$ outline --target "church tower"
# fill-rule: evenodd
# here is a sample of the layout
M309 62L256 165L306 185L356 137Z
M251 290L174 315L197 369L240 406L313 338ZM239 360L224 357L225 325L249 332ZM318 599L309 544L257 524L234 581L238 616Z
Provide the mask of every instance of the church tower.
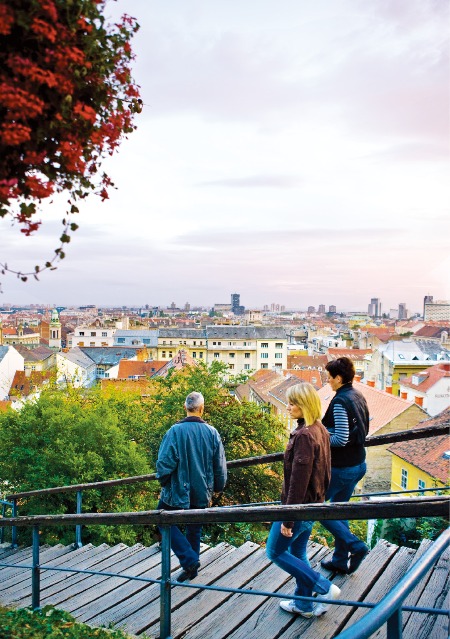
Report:
M59 318L58 311L55 309L53 309L51 319L49 330L49 347L56 349L61 349L61 324Z

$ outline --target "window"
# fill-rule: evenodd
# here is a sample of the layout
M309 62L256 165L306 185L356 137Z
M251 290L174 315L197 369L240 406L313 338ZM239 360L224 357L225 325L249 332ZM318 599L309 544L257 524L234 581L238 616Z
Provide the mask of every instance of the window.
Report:
M425 490L426 486L426 484L424 480L419 479L418 482L418 486L419 490Z
M203 352L199 352L199 358L202 359L203 357L204 352L203 354Z
M96 336L96 332L94 331L95 332L91 332L91 337L95 337Z
M268 364L266 363L262 363L261 365L261 369L268 369Z
M165 339L164 341L163 339L162 344L165 345L166 343Z
M282 353L275 353L275 359L280 359L284 356L283 355Z
M85 335L84 331L80 331L79 334L79 336L84 336Z
M229 353L229 357L231 358L235 358L235 353L231 352L233 353Z
M229 369L233 370L234 368L234 364L230 364L228 365Z
M407 488L408 472L407 470L402 468L401 471L401 486L404 490L405 489Z
M269 344L268 346L268 343L261 343L261 348L268 348Z
M248 364L244 364L244 368L245 370L249 370L250 369L250 365Z
M220 354L218 353L214 353L214 358L219 358L220 356Z
M90 347L95 347L95 342L90 342Z
M102 337L107 337L108 335L106 331L102 332Z
M268 353L261 353L261 359L268 359Z
M125 338L121 337L117 338L118 345L119 344L124 344L125 342Z
M151 342L150 338L143 338L143 343L146 344L150 344L150 340Z
M84 347L84 342L78 342L78 346L80 347Z
M246 359L250 358L250 353L245 353L244 356Z
M197 353L195 352L192 353L193 358L196 358L197 357Z
M275 363L275 368L278 369L282 369L282 364L280 363Z
M169 351L169 358L172 358L173 356L173 352L171 351Z
M283 343L275 343L275 348L279 349L283 348Z
M166 351L162 351L162 358L166 358Z
M193 345L196 345L196 340L194 340L193 343Z

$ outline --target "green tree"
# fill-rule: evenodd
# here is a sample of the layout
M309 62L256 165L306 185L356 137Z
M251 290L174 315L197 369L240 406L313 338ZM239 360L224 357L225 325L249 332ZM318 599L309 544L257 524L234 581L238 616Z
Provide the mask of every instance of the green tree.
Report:
M35 402L26 404L20 412L9 411L0 416L0 433L4 449L7 453L0 460L0 476L3 480L3 491L8 493L21 492L52 487L94 482L149 473L149 465L145 453L128 435L127 429L122 427L120 410L98 391L83 392L72 389L68 392L53 389L44 392ZM103 490L87 490L83 492L83 512L103 512L143 510L148 508L145 485L138 484ZM75 493L60 493L41 497L34 497L19 503L19 514L70 513L75 511ZM139 537L138 531L132 528L89 528L83 535L85 541L124 541L132 543ZM42 533L46 541L56 540L73 541L73 530L50 528Z

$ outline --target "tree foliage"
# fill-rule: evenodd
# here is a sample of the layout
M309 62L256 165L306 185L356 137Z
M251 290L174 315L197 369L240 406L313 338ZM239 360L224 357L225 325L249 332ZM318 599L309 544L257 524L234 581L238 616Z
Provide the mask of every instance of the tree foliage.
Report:
M285 430L281 423L254 404L237 402L223 385L223 365L215 364L209 367L199 364L151 381L151 389L147 397L125 391L93 389L46 390L35 402L26 404L20 412L10 411L0 415L0 434L5 454L0 460L0 476L3 480L3 492L12 493L65 485L102 481L154 472L160 443L164 434L173 423L185 416L183 405L188 393L196 390L204 395L206 408L204 418L218 429L223 440L228 460L281 451L285 444ZM231 504L278 500L281 488L281 464L232 470L220 504ZM160 485L155 481L114 488L83 491L83 512L110 512L148 510L156 507ZM82 536L85 541L149 542L153 530L135 527L90 527ZM75 493L59 494L25 500L19 507L19 514L67 513L75 511ZM44 538L48 541L64 538L73 542L73 533L54 529L45 532ZM221 528L217 526L210 535L212 540L220 537ZM237 537L247 538L248 533L236 526Z
M126 15L115 25L107 24L104 16L105 0L0 0L0 217L10 216L20 225L22 234L29 235L39 229L38 204L59 192L68 192L68 215L78 212L77 202L94 190L104 199L108 197L108 188L113 184L107 174L100 172L102 160L116 150L124 136L132 132L134 115L143 108L138 89L131 76L130 64L133 58L130 41L138 26L135 20ZM70 240L70 231L76 231L77 225L66 216L59 246L53 259L46 263L44 268L53 268L54 259L65 257L63 249ZM34 273L36 278L42 268L36 265ZM25 281L28 275L17 273ZM2 265L2 271L10 270L6 265Z

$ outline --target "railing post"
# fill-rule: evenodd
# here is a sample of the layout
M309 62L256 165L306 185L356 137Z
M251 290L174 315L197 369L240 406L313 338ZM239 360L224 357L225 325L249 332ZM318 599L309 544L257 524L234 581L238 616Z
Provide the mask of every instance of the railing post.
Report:
M18 544L17 543L17 527L13 525L12 529L12 533L11 548L17 548ZM17 502L16 498L12 498L12 517L17 517Z
M0 530L0 543L3 544L4 540L4 527L1 527ZM4 518L6 513L6 505L4 502L2 505L2 518Z
M32 562L32 606L33 610L40 609L40 577L39 554L39 526L33 526Z
M402 612L400 607L387 619L387 639L402 639Z
M81 548L83 544L82 545L81 534L81 525L76 525L75 534L75 539L74 548ZM76 512L77 514L81 514L82 510L82 491L80 490L78 491L77 492L77 501Z
M165 526L161 526L162 540L161 550L162 554L161 569L160 605L160 639L170 639L171 629L171 595L170 572L171 526Z

